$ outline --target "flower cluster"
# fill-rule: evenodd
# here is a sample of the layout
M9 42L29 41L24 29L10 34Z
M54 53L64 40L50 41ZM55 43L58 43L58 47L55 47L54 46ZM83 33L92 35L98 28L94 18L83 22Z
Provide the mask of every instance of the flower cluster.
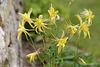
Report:
M24 13L24 14L19 13L20 16L21 14L21 19L19 24L18 33L18 38L17 36L18 40L22 33L26 34L25 35L27 40L29 40L28 37L28 36L31 37L29 33L27 32L30 31L34 31L35 29L36 33L40 34L38 33L41 32L45 33L45 32L44 28L49 29L51 29L47 27L47 25L51 25L45 22L50 22L52 24L55 24L55 21L60 19L59 15L57 15L58 11L54 11L56 10L52 7L52 3L49 11L48 9L48 12L50 16L48 19L43 19L43 15L39 15L39 17L35 19L32 19L30 16L32 12L32 8L30 9L28 13ZM30 57L30 62L33 61L34 61L34 57L38 54L37 51L33 53L27 55L27 57ZM33 29L29 30L31 29L27 29L26 30L25 25L27 22L31 27ZM62 45L62 44L63 43L59 44ZM57 46L59 46L58 44ZM60 42L59 41L59 43L60 43Z
M19 13L19 16L20 14L22 18L19 25L20 28L18 28L18 40L20 36L22 33L25 33L26 38L28 33L29 36L30 34L26 31L30 31L26 29L25 28L24 26L26 22L30 24L29 25L33 28L33 31L35 28L36 33L42 32L46 32L44 30L44 28L48 29L50 29L46 26L50 24L44 23L47 22L51 21L49 22L54 23L56 22L54 21L59 19L59 15L57 15L58 11L54 11L56 10L52 7L52 3L51 6L50 10L48 10L48 12L50 16L50 18L48 19L43 19L43 15L39 15L39 17L35 19L31 19L30 16L32 12L32 8L30 9L28 13L24 13L24 14ZM23 28L23 29L22 30L22 28ZM20 32L20 33L19 34L19 32ZM28 39L28 38L27 37L27 39Z
M86 10L81 13L81 16L79 14L76 15L77 19L79 20L80 24L77 24L77 25L71 25L71 24L67 24L66 28L67 28L70 36L73 36L75 33L78 33L79 37L80 37L81 31L83 31L83 34L84 34L84 38L86 38L88 33L88 34L89 39L91 39L91 37L90 37L89 28L91 25L92 24L92 19L94 18L94 15L92 15L92 11L89 10L89 11L87 9L85 9ZM85 20L83 21L83 19ZM84 18L85 18L85 19Z
M20 14L22 18L21 19L20 24L19 22L18 35L18 40L19 38L20 37L22 33L24 33L28 41L28 36L31 37L29 33L27 32L30 31L37 31L35 32L39 34L41 31L41 33L45 33L45 29L51 29L47 27L48 25L55 24L56 20L59 20L60 18L58 14L57 15L58 11L54 11L56 10L52 7L52 3L51 6L49 10L48 9L49 17L48 19L44 19L43 16L44 15L39 15L39 17L35 19L30 18L31 12L32 14L32 9L30 9L28 13L23 14L19 13L19 16ZM83 30L84 38L88 37L87 36L88 34L89 39L91 38L90 35L89 31L89 27L90 27L92 23L92 19L94 18L94 15L93 15L91 10L84 9L86 10L82 12L81 15L77 14L76 16L80 23L76 25L74 25L67 23L66 28L68 31L64 30L66 31L68 35L66 36L65 37L65 33L63 30L61 38L59 38L55 37L56 45L58 54L60 54L60 52L64 49L66 42L67 44L68 38L69 38L75 34L76 32L77 34L78 32L79 38L81 33ZM35 62L34 60L35 56L39 54L41 52L36 51L33 53L31 53L26 56L26 57L30 58L30 63L31 61ZM32 29L30 30L31 29L26 29L25 26L26 23L30 23L29 24ZM80 57L79 59L85 64L85 63ZM52 23L50 24L46 23L48 22Z

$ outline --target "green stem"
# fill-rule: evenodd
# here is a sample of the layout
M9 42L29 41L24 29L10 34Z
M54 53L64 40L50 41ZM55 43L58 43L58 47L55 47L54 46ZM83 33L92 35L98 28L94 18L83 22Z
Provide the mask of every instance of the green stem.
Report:
M78 50L79 42L79 38L78 38L76 46L77 48L77 50L75 54L75 63L74 64L78 61L76 60L78 57Z
M45 45L46 47L45 43L45 39L43 35L41 34L40 34L43 38L43 47L45 51Z
M4 67L4 62L2 62L1 67Z
M44 67L45 67L45 66L44 62L43 62L38 54L37 55L42 63ZM34 43L31 37L29 36L33 45L34 45ZM35 47L33 46L32 46L34 49L36 51Z

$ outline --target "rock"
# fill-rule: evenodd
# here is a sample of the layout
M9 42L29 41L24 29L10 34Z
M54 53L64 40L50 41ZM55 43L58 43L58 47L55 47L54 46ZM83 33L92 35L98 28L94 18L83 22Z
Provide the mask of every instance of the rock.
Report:
M18 26L19 22L18 24L20 18L18 14L18 12L21 12L22 10L22 4L19 4L23 2L20 0L0 0L0 66L1 67L1 65L4 65L4 67L22 67L22 59L20 58L22 55L22 50L21 39L19 40L17 40L17 32Z

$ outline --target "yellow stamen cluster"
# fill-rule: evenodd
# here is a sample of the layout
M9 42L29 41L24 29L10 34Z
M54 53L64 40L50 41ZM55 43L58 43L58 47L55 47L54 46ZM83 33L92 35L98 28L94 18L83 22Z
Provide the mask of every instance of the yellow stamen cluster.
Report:
M23 14L19 13L20 16L21 14L22 20L23 18L25 22L29 22L31 19L30 20L30 15L26 14L28 13Z
M41 17L37 18L36 17L36 22L34 22L34 26L36 29L37 34L38 33L37 28L40 32L44 32L44 28L48 28L44 25L48 25L45 23L44 23Z

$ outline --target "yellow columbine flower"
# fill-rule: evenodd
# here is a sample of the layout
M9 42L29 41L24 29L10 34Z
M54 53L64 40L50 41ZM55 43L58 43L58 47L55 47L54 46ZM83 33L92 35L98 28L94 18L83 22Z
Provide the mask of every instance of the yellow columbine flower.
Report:
M83 59L79 57L79 59L85 66L86 64L86 63Z
M31 61L36 62L34 60L36 55L38 54L37 50L36 52L31 53L26 56L28 58L30 58L30 63Z
M55 17L58 12L59 11L55 11L55 10L52 6L50 10L48 10L48 12L50 16L50 18Z
M94 17L94 16L91 10L83 9L85 10L81 13L83 18L86 18L84 19L88 20L88 24L91 25L92 24L92 20Z
M44 28L48 28L44 25L48 25L44 23L42 19L42 15L40 15L39 18L36 18L36 22L34 22L34 28L36 28L36 33L38 33L37 28L40 32L44 32Z
M28 39L27 35L31 36L30 35L27 31L29 29L25 29L24 25L23 24L19 24L18 33L18 37L17 37L19 40L19 36L20 37L22 33L24 33L28 41Z
M89 25L86 20L85 23L84 21L81 25L80 23L79 30L79 37L82 30L84 34L84 38L88 37L87 36L88 33L89 39L91 39L89 31L89 27L88 29Z
M70 36L74 35L76 33L78 25L73 26L71 25L67 25L68 33L70 33Z
M64 30L63 33L60 39L58 38L56 38L57 43L58 41L57 47L58 45L58 54L61 52L61 48L62 46L64 50L65 44L67 41L68 37L64 38L63 39L64 35Z
M50 20L51 20L51 22L55 23L55 21L56 19L58 20L60 18L59 15L57 15L58 11L55 11L55 9L52 7L52 4L51 4L51 7L50 10L48 10L48 12L50 16ZM57 17L57 18L56 18Z
M23 20L24 20L23 24L25 24L25 22L28 22L33 29L33 25L30 23L33 23L32 19L30 17L32 10L32 8L31 8L28 13L23 13L25 14L18 13L21 15L22 19Z
M89 18L94 18L94 16L91 10L84 9L84 11L80 14L82 14L84 18L88 19Z

